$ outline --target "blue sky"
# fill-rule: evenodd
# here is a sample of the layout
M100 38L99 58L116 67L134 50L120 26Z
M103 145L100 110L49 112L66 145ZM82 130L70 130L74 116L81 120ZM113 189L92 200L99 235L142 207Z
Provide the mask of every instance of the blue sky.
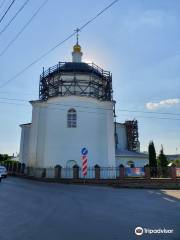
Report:
M113 80L114 98L117 102L116 109L119 121L135 118L139 121L139 132L141 144L141 150L146 150L150 140L154 140L155 145L158 152L162 143L166 153L176 153L176 147L180 153L180 121L169 119L156 119L160 118L175 118L180 119L180 115L164 115L139 113L130 111L144 111L160 113L164 112L180 114L180 30L179 26L180 16L180 1L154 0L121 0L98 18L80 33L80 43L82 47L84 61L92 61L98 65L112 72ZM43 8L19 38L13 43L5 54L0 57L0 85L6 81L57 43L65 38L76 28L83 24L112 1L106 0L97 1L67 0L49 0ZM72 38L9 84L0 89L0 152L12 154L19 151L20 133L19 124L31 121L31 105L25 102L15 101L8 101L2 98L9 98L30 100L38 98L38 89L39 79L43 66L47 68L54 65L59 61L71 61L71 51L76 39ZM4 33L0 37L0 53L11 40L24 25L43 2L43 0L31 0L28 4ZM0 25L1 30L25 0L17 0ZM0 10L0 17L11 1L7 0ZM130 110L126 112L120 110Z

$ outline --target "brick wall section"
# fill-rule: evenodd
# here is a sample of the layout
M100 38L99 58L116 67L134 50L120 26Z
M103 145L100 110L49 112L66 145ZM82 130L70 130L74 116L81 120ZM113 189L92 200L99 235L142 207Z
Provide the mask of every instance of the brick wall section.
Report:
M79 166L77 165L76 164L73 168L73 178L75 179L79 179Z
M180 178L176 178L176 180L170 179L152 179L138 178L134 178L114 179L77 179L72 179L52 178L39 178L22 175L16 174L12 174L15 176L34 180L38 181L49 182L54 182L68 184L78 184L97 185L104 185L116 187L136 188L144 188L169 189L180 189Z
M95 165L95 179L98 180L100 179L100 167L97 165Z
M119 169L119 173L120 179L123 179L125 176L125 168L122 166L120 166Z
M46 175L46 169L43 169L42 175L38 177L28 176L29 172L29 168L27 168L26 176L24 173L24 167L26 166L18 167L10 167L10 175L12 175L35 180L49 182L69 183L74 184L89 184L110 185L115 187L144 188L153 188L176 189L180 189L180 178L176 178L176 169L173 165L169 170L170 170L170 178L150 178L150 171L149 167L145 167L145 177L125 177L125 170L123 166L119 166L119 175L120 177L116 179L100 179L100 168L97 164L95 167L95 178L91 179L80 179L79 176L79 166L77 165L73 167L73 179L62 179L61 170L61 166L56 166L54 169L54 178L47 178Z
M55 178L61 178L61 171L62 167L59 165L55 167L54 172L55 170L54 174Z
M171 178L174 180L176 180L176 167L172 166L171 169Z
M146 166L145 167L145 177L146 179L150 179L151 178L150 173L150 168Z

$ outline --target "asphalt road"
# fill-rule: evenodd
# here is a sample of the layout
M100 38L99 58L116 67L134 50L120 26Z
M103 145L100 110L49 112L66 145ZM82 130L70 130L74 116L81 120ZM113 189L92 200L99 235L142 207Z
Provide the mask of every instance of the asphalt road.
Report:
M156 239L180 240L180 199L164 194L163 191L157 190L127 189L118 189L108 187L96 186L68 185L52 183L45 183L10 177L3 179L0 185L0 240L82 240L113 240ZM144 234L141 236L135 236L134 229L138 226L153 229L165 228L174 230L173 234Z

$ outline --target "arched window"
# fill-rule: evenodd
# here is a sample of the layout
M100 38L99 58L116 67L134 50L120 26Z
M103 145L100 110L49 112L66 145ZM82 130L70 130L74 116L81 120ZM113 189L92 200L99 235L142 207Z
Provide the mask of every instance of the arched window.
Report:
M69 109L67 115L67 127L70 128L76 128L77 124L77 114L75 109Z
M71 168L75 165L77 165L77 162L74 160L69 160L66 162L66 166L67 168Z

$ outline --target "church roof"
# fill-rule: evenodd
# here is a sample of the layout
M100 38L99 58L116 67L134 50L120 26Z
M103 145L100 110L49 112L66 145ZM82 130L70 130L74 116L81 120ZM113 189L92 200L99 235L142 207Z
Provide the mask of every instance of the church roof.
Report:
M32 123L24 123L26 124L21 124L18 126L22 127L27 126L31 126Z
M102 73L98 70L93 67L93 66L86 64L88 63L80 62L67 62L59 68L61 69L59 70L66 72L73 72L71 71L80 72L89 73L93 73L97 75L102 76Z
M148 156L148 154L146 154L134 151L130 151L126 149L118 149L117 147L116 152L116 156L125 157L134 157L147 158Z
M94 63L76 62L58 62L60 63L50 68L43 72L44 73L40 76L43 77L45 77L50 76L56 74L58 74L59 72L74 73L72 72L83 73L92 73L102 78L105 78L110 76L110 72L104 70L95 64Z

